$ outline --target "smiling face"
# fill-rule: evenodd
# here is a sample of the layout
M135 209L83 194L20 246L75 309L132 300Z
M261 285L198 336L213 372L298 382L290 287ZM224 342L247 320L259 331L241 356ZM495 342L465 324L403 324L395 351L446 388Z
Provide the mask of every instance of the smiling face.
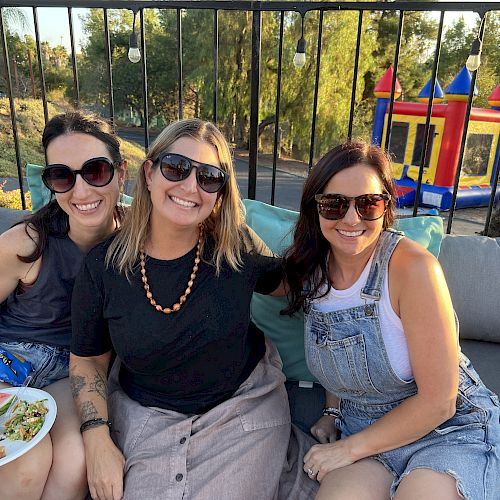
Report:
M175 182L167 180L162 174L159 167L153 165L152 160L147 160L144 164L145 177L150 193L153 208L151 218L153 227L159 227L158 223L177 229L197 228L199 224L209 217L217 201L217 193L207 193L198 186L196 178L196 168L192 169L188 178ZM199 162L220 167L219 157L216 148L210 144L196 140L186 135L178 139L168 148L168 152L180 154Z
M113 178L109 184L103 187L93 187L84 180L81 175L77 175L74 187L66 193L56 193L55 197L59 205L69 215L70 233L91 228L100 232L114 227L113 218L114 210L118 200L120 184L124 181L125 168L116 168ZM90 135L81 133L69 133L54 138L49 144L46 151L48 164L65 164L73 170L79 170L87 160L98 157L105 157L112 161L105 143Z
M334 254L349 256L362 255L370 256L383 229L383 217L373 221L361 220L355 209L354 201L351 201L350 207L344 218L337 220L327 220L319 215L319 221L322 234L329 243ZM354 197L365 194L380 194L384 192L383 185L375 169L369 166L358 164L340 171L331 178L323 190L324 194L329 193L340 194L350 197Z

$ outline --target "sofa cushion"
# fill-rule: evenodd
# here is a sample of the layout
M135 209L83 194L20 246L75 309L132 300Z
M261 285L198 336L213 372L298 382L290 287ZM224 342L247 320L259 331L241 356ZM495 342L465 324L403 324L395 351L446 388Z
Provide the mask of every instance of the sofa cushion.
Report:
M500 344L496 343L470 340L460 340L462 350L472 362L474 367L487 387L495 393L500 395L500 378L498 374L500 355Z
M315 380L306 367L303 338L303 312L296 313L292 318L278 314L287 304L287 299L254 294L251 306L252 319L255 323L276 345L283 361L283 371L289 380L310 381ZM244 200L247 224L258 233L273 252L280 254L292 243L294 226L299 213L252 200ZM431 216L424 217L408 218L398 220L396 227L408 236L432 251L437 256L443 234L442 218Z
M460 338L495 342L500 342L500 316L499 295L500 273L500 240L483 236L446 235L442 243L439 259L443 268L454 306L460 322Z

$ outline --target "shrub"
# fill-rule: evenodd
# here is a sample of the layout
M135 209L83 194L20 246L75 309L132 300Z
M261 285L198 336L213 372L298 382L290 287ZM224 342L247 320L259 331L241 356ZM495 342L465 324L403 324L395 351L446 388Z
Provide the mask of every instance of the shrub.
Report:
M6 181L2 182L4 183L0 183L0 207L5 208L9 208L21 210L22 208L20 189L9 191L4 191L3 187L4 188ZM26 208L30 210L32 209L31 201L30 192L28 190L25 194Z

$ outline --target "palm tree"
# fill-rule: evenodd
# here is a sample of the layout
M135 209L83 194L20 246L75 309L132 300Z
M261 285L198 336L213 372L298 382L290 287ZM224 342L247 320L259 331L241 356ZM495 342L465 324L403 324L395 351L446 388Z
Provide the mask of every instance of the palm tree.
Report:
M12 28L15 26L19 27L23 31L29 30L29 27L26 13L19 8L11 7L3 7L2 12L3 20L6 28Z

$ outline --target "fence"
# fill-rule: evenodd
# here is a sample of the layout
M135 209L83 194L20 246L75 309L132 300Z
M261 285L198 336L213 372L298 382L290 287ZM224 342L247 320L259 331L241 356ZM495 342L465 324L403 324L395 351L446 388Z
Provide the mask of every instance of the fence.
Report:
M388 130L391 130L401 43L405 14L416 11L434 11L440 14L432 67L431 90L435 87L439 62L443 29L444 14L449 11L474 11L482 19L477 37L481 43L485 30L485 18L488 12L499 9L497 2L333 2L233 1L109 0L105 1L83 0L0 0L0 11L5 7L31 7L33 15L38 66L45 121L48 117L45 77L37 12L38 7L66 7L70 33L73 86L76 107L80 106L79 76L75 45L73 8L96 8L104 10L104 42L108 75L109 113L112 121L115 117L112 60L108 19L108 9L129 9L138 17L140 29L140 46L142 74L142 90L144 121L144 141L147 148L149 141L148 82L144 13L145 9L173 9L176 13L178 97L177 102L179 119L183 117L183 35L182 11L196 9L210 10L213 14L213 32L212 53L213 75L213 119L217 123L218 113L219 47L219 11L241 11L250 12L252 17L251 44L248 197L255 198L257 177L259 111L260 87L262 13L268 11L278 12L280 16L274 137L271 203L274 203L274 194L276 186L276 170L279 146L280 108L280 94L282 81L283 33L286 13L294 12L302 17L302 23L310 12L319 12L319 18L315 62L316 66L310 140L309 169L313 163L316 135L316 120L320 79L321 53L324 13L351 11L358 13L356 46L351 87L350 111L346 137L352 137L362 29L366 12L393 11L399 14L388 110ZM0 15L0 37L2 41L3 56L19 182L23 206L25 206L21 159L9 56L4 21ZM456 172L447 230L450 233L455 208L477 73L477 68L472 73L472 81L467 99L464 128L461 139L458 166ZM434 95L431 91L429 96L421 150L413 215L416 215L422 183L425 159L431 128L431 117ZM498 181L498 161L492 183L485 224L485 232L489 227ZM383 146L387 149L390 143L391 133L386 133Z

